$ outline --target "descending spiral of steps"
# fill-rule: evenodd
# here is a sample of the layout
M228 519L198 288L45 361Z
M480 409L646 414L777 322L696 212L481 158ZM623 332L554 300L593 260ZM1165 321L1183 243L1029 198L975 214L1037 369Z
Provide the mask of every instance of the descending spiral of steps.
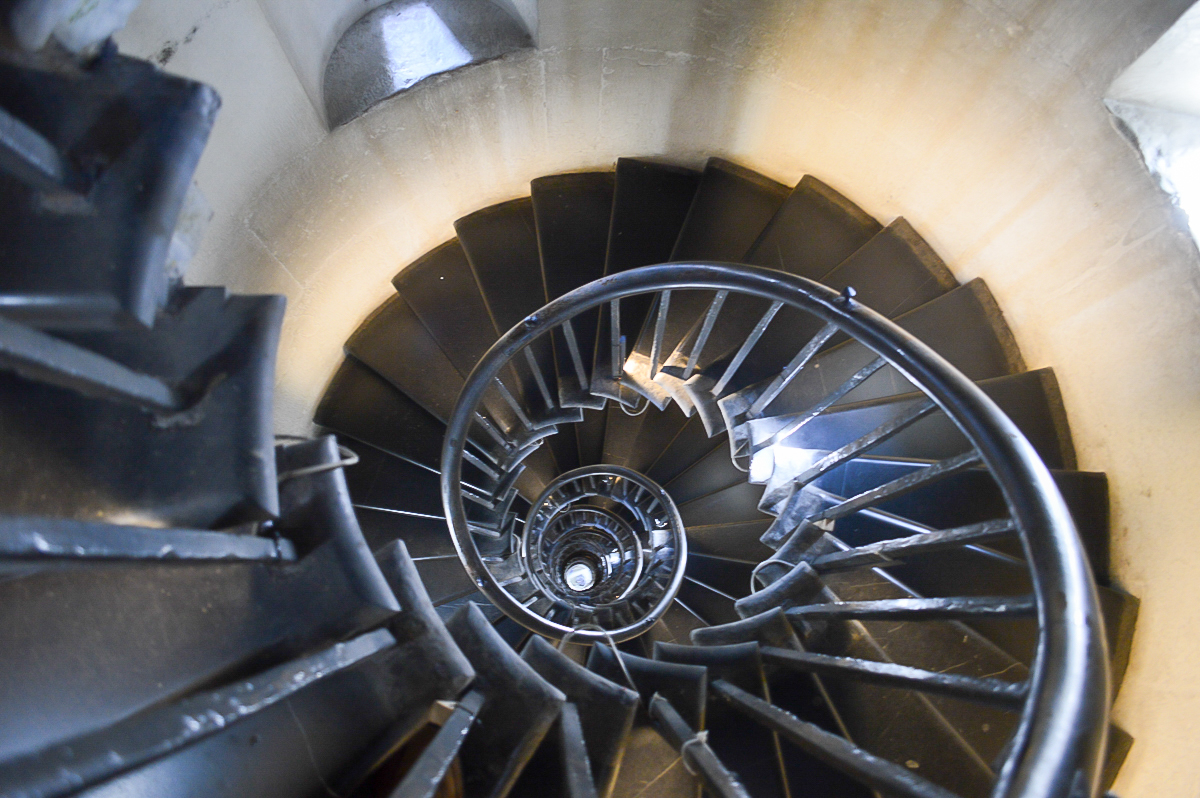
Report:
M847 335L796 309L739 291L644 291L572 316L496 367L496 384L481 387L461 454L461 482L447 481L442 439L464 384L489 347L510 328L532 328L544 304L603 277L658 263L733 262L762 266L813 279L894 320L978 385L1017 425L1049 468L1071 511L1098 582L1116 686L1124 670L1136 602L1107 584L1107 500L1104 474L1079 472L1052 370L1027 370L988 288L978 279L962 286L903 218L884 227L825 184L808 176L793 189L716 157L700 173L652 160L620 159L614 172L563 174L533 180L531 196L483 209L458 221L456 237L398 273L395 294L356 330L316 415L317 423L341 436L363 459L345 473L366 540L376 549L403 540L433 602L457 639L473 635L512 646L543 677L540 716L526 706L526 736L463 750L467 795L545 794L551 756L573 757L558 737L567 717L549 696L559 687L587 722L632 726L623 757L609 742L589 759L599 795L689 795L695 769L713 794L842 794L988 795L1018 724L1021 689L1037 650L1037 625L1029 616L1030 577L1000 492L961 431L908 380ZM579 468L626 468L666 491L686 530L684 575L666 611L644 632L628 633L643 616L554 595L529 575L530 509L550 486ZM641 693L638 711L616 699L603 709L549 666L546 640L568 636L567 651L588 670ZM468 534L457 548L445 528L439 490L461 505ZM781 547L802 522L821 544L800 559ZM844 736L881 761L846 763L827 731ZM1105 777L1110 782L1129 742L1114 729ZM688 742L707 728L707 746Z
M314 419L328 434L302 440L274 436L271 396L283 301L173 283L164 265L175 223L219 102L212 91L106 49L96 56L0 52L0 103L8 136L0 181L0 247L10 264L0 281L0 778L0 796L469 796L869 796L1092 796L1112 782L1130 739L1107 725L1107 702L1126 665L1137 600L1108 586L1106 478L1078 471L1052 371L1028 371L983 282L960 284L902 218L885 227L811 176L792 189L718 158L699 172L652 160L620 159L615 170L538 178L529 197L484 209L457 222L457 237L398 273L395 294L353 334Z

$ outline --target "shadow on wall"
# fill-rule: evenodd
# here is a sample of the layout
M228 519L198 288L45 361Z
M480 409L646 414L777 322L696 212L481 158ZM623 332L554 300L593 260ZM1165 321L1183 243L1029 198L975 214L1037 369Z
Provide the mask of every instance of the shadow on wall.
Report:
M1200 5L1196 5L1184 14L1155 44L1116 79L1107 92L1105 104L1114 115L1118 128L1140 152L1144 161L1163 189L1182 212L1194 238L1200 241Z

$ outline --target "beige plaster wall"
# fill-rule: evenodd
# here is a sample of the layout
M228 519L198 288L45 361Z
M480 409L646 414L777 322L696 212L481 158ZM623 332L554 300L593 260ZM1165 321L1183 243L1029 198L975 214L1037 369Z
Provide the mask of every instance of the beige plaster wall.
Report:
M885 222L903 213L939 251L960 280L984 277L1004 309L1031 367L1054 365L1061 383L1082 468L1109 472L1112 495L1115 570L1122 584L1143 601L1131 668L1115 716L1138 739L1116 788L1127 798L1200 795L1200 686L1200 583L1194 531L1200 500L1200 263L1173 209L1108 119L1100 100L1111 80L1171 24L1187 3L1150 0L642 0L541 0L540 49L432 79L327 136L261 8L250 0L146 0L119 40L128 52L151 56L167 41L180 42L167 68L214 83L227 103L197 178L216 212L207 242L188 274L192 283L228 283L234 290L282 292L290 298L276 384L279 431L304 431L349 333L390 291L389 280L402 266L451 235L453 219L485 205L527 193L530 178L558 171L610 166L619 155L664 155L696 165L718 153L790 183L811 171Z

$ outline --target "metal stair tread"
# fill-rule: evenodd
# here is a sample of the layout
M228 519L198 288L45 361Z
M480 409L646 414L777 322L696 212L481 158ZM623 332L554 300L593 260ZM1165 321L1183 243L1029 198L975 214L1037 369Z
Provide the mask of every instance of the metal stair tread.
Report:
M57 152L70 153L85 182L76 193L84 193L85 212L45 212L39 191L6 174L1 178L5 224L0 231L0 244L7 266L0 278L0 293L8 317L39 327L59 329L149 328L168 296L167 256L170 239L220 104L218 94L207 85L165 73L150 63L111 53L85 70L59 71L34 59L0 64L0 102L7 111L42 134Z
M68 334L68 338L97 354L182 387L193 403L176 413L151 412L7 374L0 374L0 434L9 455L4 472L9 489L0 500L4 512L85 519L111 518L144 525L210 528L264 520L277 512L271 419L275 351L282 323L284 300L275 296L227 296L224 289L186 289L178 293L152 330L104 331ZM102 441L88 432L96 428L110 433Z
M333 377L314 414L315 423L330 430L376 447L397 457L436 472L440 467L441 443L445 425L367 366L351 356L347 356Z

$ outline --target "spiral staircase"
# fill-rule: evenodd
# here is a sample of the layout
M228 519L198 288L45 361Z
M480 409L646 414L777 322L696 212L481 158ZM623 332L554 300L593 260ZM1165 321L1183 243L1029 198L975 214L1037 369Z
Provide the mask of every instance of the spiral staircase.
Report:
M1079 471L1052 370L1028 370L994 300L981 280L961 284L903 218L884 226L811 175L792 188L715 157L699 172L656 159L620 159L613 170L538 177L529 196L483 209L456 222L457 237L397 273L394 294L353 333L313 420L328 433L310 440L274 439L270 406L282 302L169 283L163 269L168 240L217 104L211 91L108 52L83 69L41 62L5 65L3 107L81 170L28 169L2 176L9 271L2 281L0 428L5 444L0 596L0 794L7 796L685 796L1092 796L1108 788L1131 741L1106 718L1128 658L1137 600L1108 586L1106 477ZM65 108L90 98L93 125L65 124Z

